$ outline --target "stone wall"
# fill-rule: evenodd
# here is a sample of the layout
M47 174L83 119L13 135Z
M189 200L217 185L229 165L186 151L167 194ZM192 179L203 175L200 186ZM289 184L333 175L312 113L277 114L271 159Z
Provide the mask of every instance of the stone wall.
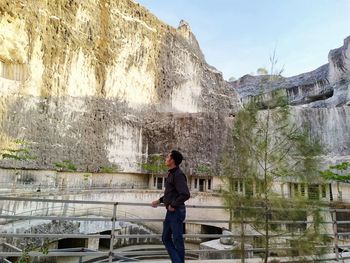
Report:
M96 173L74 172L62 172L46 170L24 170L0 169L0 181L1 187L0 192L5 193L18 193L30 195L37 194L49 194L60 193L62 194L67 191L80 192L86 190L109 190L113 191L120 189L147 189L149 184L149 178L147 174L137 174L121 172L117 173Z

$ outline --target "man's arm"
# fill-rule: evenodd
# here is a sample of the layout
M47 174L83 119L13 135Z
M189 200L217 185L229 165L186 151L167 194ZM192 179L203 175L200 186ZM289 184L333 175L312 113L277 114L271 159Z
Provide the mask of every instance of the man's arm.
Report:
M183 203L190 198L190 194L187 183L186 176L182 173L180 173L175 176L174 184L177 191L179 195L178 196L171 204L172 205L170 206L175 208Z
M156 208L160 203L163 203L164 196L160 197L159 199L152 202L152 207Z

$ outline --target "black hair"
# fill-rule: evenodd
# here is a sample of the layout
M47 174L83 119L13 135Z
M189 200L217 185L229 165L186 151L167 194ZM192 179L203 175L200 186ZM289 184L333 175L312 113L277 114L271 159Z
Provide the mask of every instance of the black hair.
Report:
M170 154L170 157L175 161L175 165L177 166L180 165L183 159L183 155L178 151L174 150L172 150Z

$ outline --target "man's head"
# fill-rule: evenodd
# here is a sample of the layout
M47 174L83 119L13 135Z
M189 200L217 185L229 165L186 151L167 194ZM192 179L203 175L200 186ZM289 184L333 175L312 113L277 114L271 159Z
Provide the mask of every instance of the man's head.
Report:
M174 167L180 165L183 159L183 158L182 154L179 151L173 150L167 155L165 162L165 164L169 167Z

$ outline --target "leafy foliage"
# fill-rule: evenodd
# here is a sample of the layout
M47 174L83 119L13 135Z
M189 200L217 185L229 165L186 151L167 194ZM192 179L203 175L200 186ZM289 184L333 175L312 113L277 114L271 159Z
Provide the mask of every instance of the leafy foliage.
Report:
M104 166L100 167L100 171L103 173L113 173L122 171L122 168L118 165L115 164L111 166Z
M145 171L149 172L153 174L159 174L167 171L167 166L165 165L163 156L159 155L151 155L150 157L149 155L148 161L140 164L141 168Z
M62 162L55 162L54 165L58 170L65 171L77 171L77 169L75 165L69 160L65 160Z
M240 222L242 250L245 242L244 230L247 226L244 222L251 220L249 226L259 233L264 250L262 254L264 262L268 261L269 254L273 249L276 240L275 236L282 232L291 234L298 232L296 236L290 238L290 246L294 245L293 240L302 240L313 246L305 252L297 247L297 254L302 255L310 253L315 254L315 251L322 253L316 247L325 240L314 238L320 236L321 228L320 222L322 218L320 213L313 213L314 226L305 230L303 225L294 224L285 231L280 224L272 222L281 220L306 221L308 214L304 211L316 211L319 206L317 200L309 200L304 196L298 194L287 199L278 194L274 188L274 181L285 182L297 181L302 182L313 181L317 176L317 156L321 154L322 148L319 142L311 138L308 131L298 126L291 121L291 113L285 99L277 93L272 98L262 101L261 97L255 98L249 103L237 114L231 136L222 160L222 172L224 176L225 188L223 192L223 198L230 212L231 219L235 218ZM244 263L244 252L241 256Z
M6 148L1 150L1 155L2 159L5 159L17 161L22 161L35 160L37 157L35 155L31 154L30 150L28 148L30 144L29 142L23 140L17 139L13 141L12 140L11 146L10 148Z
M22 254L20 258L18 259L16 263L29 263L30 261L29 251L28 249L24 249L22 252Z
M196 169L195 168L195 173L202 174L210 175L212 172L209 166L208 165L204 165L204 164L202 165L198 165Z
M342 163L334 165L329 167L329 169L322 171L320 171L320 173L323 177L325 180L334 181L346 182L350 181L350 163L348 162L342 162Z
M31 262L31 261L30 257L29 252L34 250L37 249L37 250L45 255L47 255L49 252L49 242L46 240L44 240L42 246L38 248L37 248L35 244L29 244L22 250L22 254L20 258L15 262L18 263L27 263Z

